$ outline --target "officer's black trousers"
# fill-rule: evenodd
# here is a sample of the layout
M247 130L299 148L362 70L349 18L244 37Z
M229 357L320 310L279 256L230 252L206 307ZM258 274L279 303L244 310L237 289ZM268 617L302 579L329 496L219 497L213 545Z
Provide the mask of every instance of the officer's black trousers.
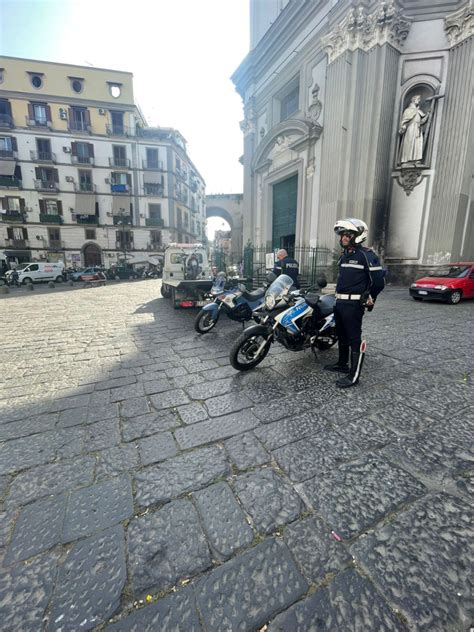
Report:
M364 307L357 301L346 301L338 299L336 302L334 313L339 345L344 346L350 346L353 352L359 352L361 343L362 327L362 321L364 313Z

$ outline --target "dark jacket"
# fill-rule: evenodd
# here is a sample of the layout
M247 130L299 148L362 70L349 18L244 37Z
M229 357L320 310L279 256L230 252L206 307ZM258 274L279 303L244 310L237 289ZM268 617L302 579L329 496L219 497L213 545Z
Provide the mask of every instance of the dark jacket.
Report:
M294 285L299 288L298 278L299 272L299 265L297 261L291 257L289 255L283 259L275 263L273 271L275 275L285 274L289 276L293 281Z
M371 297L375 300L377 296L384 288L384 272L378 257L371 249L358 246L353 250L345 249L338 262L339 271L336 289L336 293L347 294L358 294L362 295L366 292L370 293Z

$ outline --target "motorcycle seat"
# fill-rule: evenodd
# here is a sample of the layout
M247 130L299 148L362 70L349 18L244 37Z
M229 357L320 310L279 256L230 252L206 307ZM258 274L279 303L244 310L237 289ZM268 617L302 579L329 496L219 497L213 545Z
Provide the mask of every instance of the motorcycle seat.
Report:
M250 301L254 301L258 300L264 296L265 294L265 289L263 288L259 288L255 290L251 291L248 291L243 285L239 285L239 289L242 293L242 295L246 300Z
M305 297L305 301L307 305L314 309L318 303L321 297L317 294L307 294Z

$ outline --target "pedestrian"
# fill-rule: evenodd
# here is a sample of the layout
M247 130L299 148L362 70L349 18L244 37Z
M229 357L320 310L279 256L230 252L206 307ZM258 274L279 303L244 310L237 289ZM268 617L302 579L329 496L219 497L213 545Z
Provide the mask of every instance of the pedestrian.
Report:
M347 374L336 382L337 387L346 388L356 385L359 379L364 358L366 343L362 339L362 320L366 308L372 312L377 296L384 289L384 274L379 259L373 250L361 246L368 236L368 228L365 222L358 219L350 218L337 221L334 227L334 231L340 238L340 242L343 252L338 262L339 271L336 288L336 303L334 313L338 339L339 357L337 363L324 366L326 370ZM348 368L349 350L351 362Z
M18 287L20 287L19 278L19 274L16 268L15 267L12 271L10 279L11 279L11 285L15 285Z
M293 281L294 287L298 289L300 287L298 282L299 268L299 264L294 258L290 257L285 249L281 249L276 252L277 261L276 261L272 272L278 276L281 274L285 274L290 277Z

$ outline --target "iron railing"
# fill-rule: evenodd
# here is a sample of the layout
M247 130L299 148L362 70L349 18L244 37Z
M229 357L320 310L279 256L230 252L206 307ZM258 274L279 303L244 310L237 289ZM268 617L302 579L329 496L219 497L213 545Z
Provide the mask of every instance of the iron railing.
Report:
M163 162L158 160L156 161L149 161L143 160L142 162L144 171L145 170L152 170L163 171Z
M31 160L35 161L36 162L56 162L56 154L52 152L42 151L30 151Z
M69 120L68 125L69 132L70 131L81 132L90 133L91 131L91 125L85 122L86 121L76 120Z
M5 114L0 114L0 127L5 128L12 128L13 126L13 119L11 115Z
M16 152L15 152L12 150L3 149L1 150L0 151L0 158L5 159L15 159L16 157Z
M36 189L41 190L51 190L58 191L59 189L59 183L56 182L51 180L46 180L38 179L34 181L35 187Z
M95 193L96 191L96 185L92 183L88 182L80 182L78 183L74 183L74 189L76 193Z
M40 223L55 224L62 224L63 222L62 216L58 214L46 213L40 213Z
M126 158L113 157L109 157L109 165L112 167L126 168L130 168L130 159Z
M88 164L93 165L94 163L94 157L92 156L87 156L71 155L71 160L73 164Z

